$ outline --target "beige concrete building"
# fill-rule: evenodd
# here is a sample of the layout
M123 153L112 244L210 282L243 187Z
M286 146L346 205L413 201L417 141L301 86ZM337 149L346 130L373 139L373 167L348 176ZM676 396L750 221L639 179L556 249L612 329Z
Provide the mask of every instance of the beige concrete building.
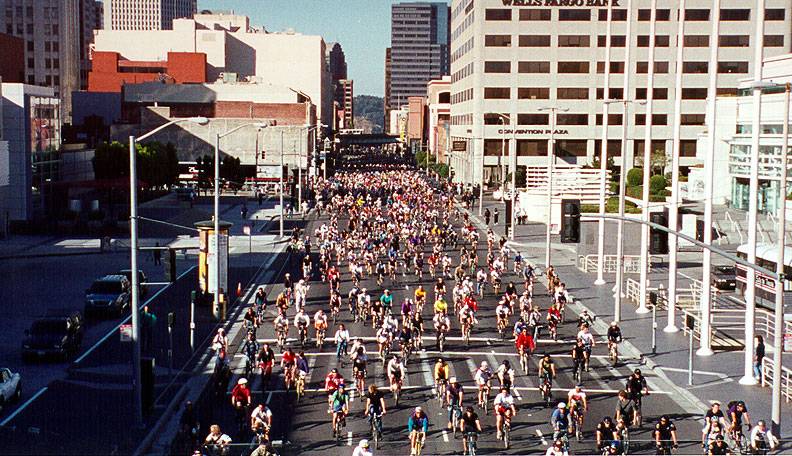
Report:
M112 30L166 30L172 28L174 19L192 17L197 11L197 0L104 0L104 22L107 29Z
M248 26L247 17L218 14L198 15L191 19L177 19L173 21L173 30L133 31L102 30L95 33L95 50L100 51L116 51L125 59L139 61L162 61L167 59L168 52L182 52L205 53L207 57L207 80L214 81L218 79L248 81L284 86L307 97L317 108L317 114L321 123L332 125L333 111L333 97L331 80L326 63L326 45L321 36L299 34L294 32L272 33Z

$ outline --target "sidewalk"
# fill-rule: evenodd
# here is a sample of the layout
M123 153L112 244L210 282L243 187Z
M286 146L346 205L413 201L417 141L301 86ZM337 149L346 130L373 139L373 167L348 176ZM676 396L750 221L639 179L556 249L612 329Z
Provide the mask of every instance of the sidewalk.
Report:
M771 389L758 386L744 386L738 382L743 375L744 351L721 351L709 357L693 356L694 369L693 386L688 386L688 367L689 339L683 332L667 333L663 331L667 323L666 311L657 312L656 355L651 354L652 313L637 314L633 303L623 297L621 328L625 337L645 358L646 366L673 382L680 394L699 404L702 417L710 403L717 401L725 404L733 400L745 400L754 423L760 419L770 422L771 404ZM587 274L577 268L574 244L560 244L558 236L551 236L551 262L575 299L575 305L569 308L578 314L585 307L601 322L608 325L613 316L613 290L615 274L605 274L606 284L601 286L593 285L597 274ZM507 244L519 250L527 260L540 267L544 267L546 233L544 224L516 225L515 240ZM498 227L494 228L495 234L502 236L505 232L504 209L501 203L485 195L484 209L498 207L501 214ZM782 403L782 436L792 436L792 421L783 417L792 417L792 406L788 403ZM667 271L659 271L649 275L652 283L662 283L667 287ZM477 216L479 206L475 205L470 213L474 221L483 227L483 217ZM676 326L682 328L682 318L677 311ZM694 351L699 347L698 341L694 340Z

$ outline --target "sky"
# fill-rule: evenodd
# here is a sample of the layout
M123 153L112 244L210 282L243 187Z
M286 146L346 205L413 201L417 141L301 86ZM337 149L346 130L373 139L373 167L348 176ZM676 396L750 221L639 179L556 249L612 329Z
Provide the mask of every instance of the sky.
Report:
M390 5L400 1L392 0L199 0L197 9L230 10L237 14L249 16L251 25L256 26L263 26L269 31L279 31L291 28L300 33L314 35L321 35L327 43L332 42L340 43L344 51L348 68L348 77L354 80L355 95L384 96L384 66L385 50L390 44Z

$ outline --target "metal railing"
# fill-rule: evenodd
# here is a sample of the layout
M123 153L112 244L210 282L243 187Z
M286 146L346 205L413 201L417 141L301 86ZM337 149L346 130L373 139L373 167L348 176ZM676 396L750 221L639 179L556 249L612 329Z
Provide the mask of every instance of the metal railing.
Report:
M584 255L578 257L578 268L585 272L596 272L598 267L598 255L596 254ZM640 256L626 255L623 258L623 272L628 273L635 274L640 272ZM617 255L604 255L604 260L603 271L606 273L615 273L617 269Z
M732 218L729 211L726 211L725 216L726 220L730 223L731 232L732 231L736 232L739 238L740 244L744 244L744 239L739 223Z
M772 386L773 380L773 372L775 368L772 358L766 356L762 359L761 370L761 387ZM792 399L792 370L782 366L781 381L781 393L786 402L790 402Z

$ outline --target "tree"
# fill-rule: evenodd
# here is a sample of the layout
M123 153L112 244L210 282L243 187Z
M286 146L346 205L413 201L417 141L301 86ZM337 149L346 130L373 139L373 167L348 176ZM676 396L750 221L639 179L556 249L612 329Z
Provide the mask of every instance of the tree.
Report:
M366 95L358 95L354 97L353 106L353 117L364 117L373 124L372 131L374 133L382 132L384 127L384 99L381 97Z
M129 157L128 146L116 141L109 143L103 143L97 146L92 163L94 171L95 179L115 179L129 175Z
M659 174L663 174L665 168L667 164L667 157L665 151L660 149L653 149L650 155L650 169L652 175ZM642 153L640 154L636 154L635 159L635 165L638 169L643 167L643 161L644 157Z
M642 185L643 177L643 168L633 168L628 171L626 178L628 186L633 186L633 187Z

